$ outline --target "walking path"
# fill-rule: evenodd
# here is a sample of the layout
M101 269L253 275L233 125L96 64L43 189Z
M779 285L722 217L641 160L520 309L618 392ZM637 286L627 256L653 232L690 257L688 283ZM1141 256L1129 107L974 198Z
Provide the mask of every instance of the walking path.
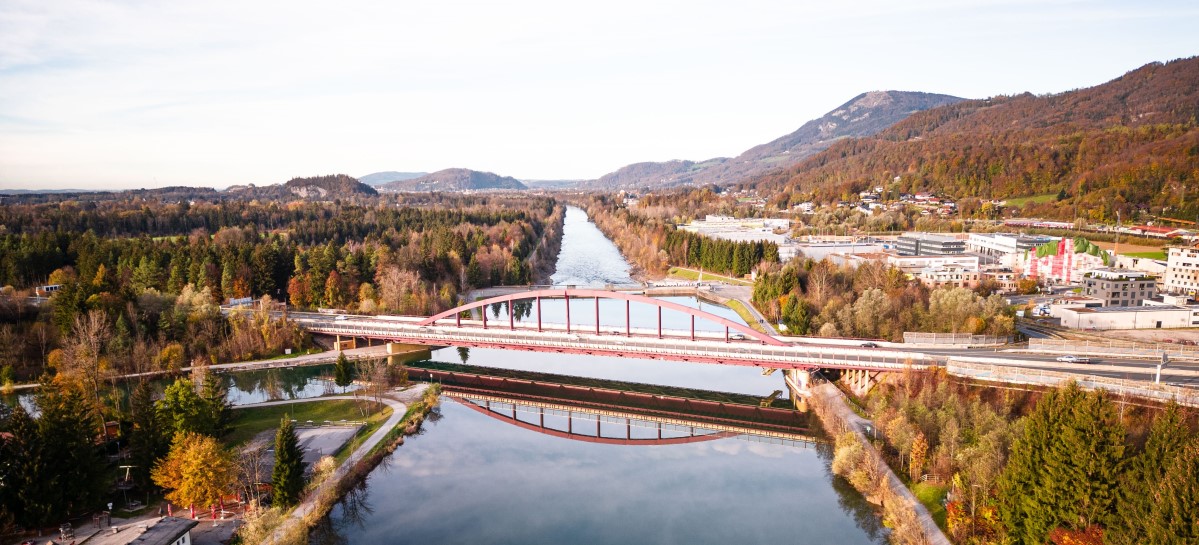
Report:
M889 467L885 463L867 437L874 435L872 422L854 413L847 404L844 396L832 383L823 383L812 388L813 394L841 420L847 424L857 436L869 456L875 457L880 467L884 469L886 485L902 501L913 509L919 526L930 545L952 545L948 539L938 526L927 509Z
M330 351L301 355L289 358L276 358L230 363L214 364L206 366L209 370L224 372L242 371L259 369L315 365L335 362L339 352L331 349ZM387 356L387 350L385 345L344 350L348 359L353 360ZM150 377L167 374L167 371L152 371L144 373L136 373L118 376L116 380L124 380L143 377ZM15 385L11 388L15 391L38 388L41 384L35 383ZM189 366L181 368L181 372L189 372L194 368Z
M380 397L376 399L392 408L392 414L370 437L355 449L343 463L296 507L265 543L276 543L287 534L291 526L303 523L305 518L315 510L317 500L325 490L341 481L357 462L363 458L378 444L403 420L408 408L408 404L420 399L429 384L420 383L403 390L390 393L400 398ZM267 402L250 405L244 407L267 406L299 402L310 402L339 399L355 399L355 396L329 396L323 397Z

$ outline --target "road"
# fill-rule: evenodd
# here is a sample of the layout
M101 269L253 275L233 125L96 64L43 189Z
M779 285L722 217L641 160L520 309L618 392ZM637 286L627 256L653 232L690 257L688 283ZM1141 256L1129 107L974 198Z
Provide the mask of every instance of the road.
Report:
M779 337L793 344L790 350L764 346L753 341L723 342L723 333L698 333L695 342L686 337L688 332L672 331L673 339L658 340L655 332L633 330L632 338L605 331L600 335L575 330L568 336L561 325L545 324L546 333L538 334L531 324L518 324L516 331L508 331L508 323L497 324L485 330L464 320L462 329L445 326L436 327L444 343L514 340L518 337L528 337L534 342L553 344L564 351L570 347L591 346L601 350L620 350L631 352L639 348L651 351L683 346L692 350L715 350L724 357L741 357L746 365L787 367L789 361L801 366L893 369L903 367L910 361L940 365L952 358L965 362L992 363L1012 367L1151 382L1156 372L1156 361L1124 357L1098 357L1089 364L1070 364L1054 361L1059 354L1034 353L1018 350L911 347L898 343L881 343L879 348L862 348L860 340ZM346 334L351 334L353 327L397 326L412 331L421 317L399 317L379 318L351 316L339 319L329 315L306 313L291 313L292 317L312 325L346 327ZM1173 361L1162 373L1162 383L1199 389L1199 362ZM796 354L795 348L802 348L809 356L806 360Z

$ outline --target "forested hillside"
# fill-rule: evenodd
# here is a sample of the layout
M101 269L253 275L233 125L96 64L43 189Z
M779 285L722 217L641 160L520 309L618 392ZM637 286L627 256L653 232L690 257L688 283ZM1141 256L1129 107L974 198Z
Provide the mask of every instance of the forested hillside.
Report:
M963 100L957 97L931 93L896 91L871 91L857 96L821 117L806 122L796 131L750 149L733 158L715 158L704 161L677 160L662 162L644 162L626 166L584 185L600 188L652 188L675 185L727 184L739 181L749 176L792 165L844 138L872 135L916 112Z
M504 189L519 190L528 189L525 185L515 178L499 175L489 172L483 172L459 168L451 168L414 178L394 181L378 186L382 189L393 191L452 191Z
M1152 63L1099 86L1046 96L1023 95L962 102L917 113L872 137L844 140L798 165L748 180L744 185L773 196L772 203L783 208L812 198L823 201L845 199L867 188L882 184L902 192L932 191L959 198L969 196L999 200L1015 197L1064 192L1064 200L1030 205L1025 214L1070 218L1077 216L1100 221L1114 217L1116 211L1131 219L1141 212L1193 219L1199 208L1194 197L1199 187L1199 57L1164 63Z

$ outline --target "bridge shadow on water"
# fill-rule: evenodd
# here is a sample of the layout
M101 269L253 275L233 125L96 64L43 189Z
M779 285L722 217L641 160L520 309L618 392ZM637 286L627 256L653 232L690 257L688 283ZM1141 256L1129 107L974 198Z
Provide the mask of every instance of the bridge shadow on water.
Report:
M726 437L807 447L825 441L814 416L794 409L787 398L770 397L764 398L740 394L535 372L493 368L442 362L425 361L411 364L408 369L410 379L441 383L445 396L481 413L509 424L545 434L579 441L631 445L673 444L711 440Z

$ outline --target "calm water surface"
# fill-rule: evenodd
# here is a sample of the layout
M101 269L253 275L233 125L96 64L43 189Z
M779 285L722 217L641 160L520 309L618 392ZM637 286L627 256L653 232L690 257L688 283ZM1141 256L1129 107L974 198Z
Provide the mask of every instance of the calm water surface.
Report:
M885 542L877 521L860 497L834 485L827 466L827 453L805 448L756 443L732 438L672 446L628 446L593 444L549 436L512 426L465 408L456 401L443 399L439 419L428 424L425 433L411 439L369 478L365 486L341 502L313 534L314 544L369 543L527 544L732 543L868 544Z
M412 437L343 502L311 533L314 544L369 543L531 544L728 543L868 544L885 542L878 519L858 493L830 473L827 447L784 446L729 438L679 445L608 445L545 435L476 412L446 397L419 437ZM647 360L474 349L463 352L450 348L434 352L434 360L495 367L760 395L786 389L780 375L762 376L760 369ZM563 245L553 283L586 286L629 283L629 265L578 208L567 211ZM601 300L601 329L623 329L624 302ZM572 302L571 324L594 327L594 301ZM656 328L657 309L632 307L632 327ZM670 300L742 322L731 310L684 297ZM565 305L542 301L545 323L564 323ZM664 329L689 329L691 319L682 313L663 313ZM489 319L508 321L506 306L489 307ZM531 308L515 306L516 314L527 320L537 320ZM724 328L696 322L697 329L720 332Z

